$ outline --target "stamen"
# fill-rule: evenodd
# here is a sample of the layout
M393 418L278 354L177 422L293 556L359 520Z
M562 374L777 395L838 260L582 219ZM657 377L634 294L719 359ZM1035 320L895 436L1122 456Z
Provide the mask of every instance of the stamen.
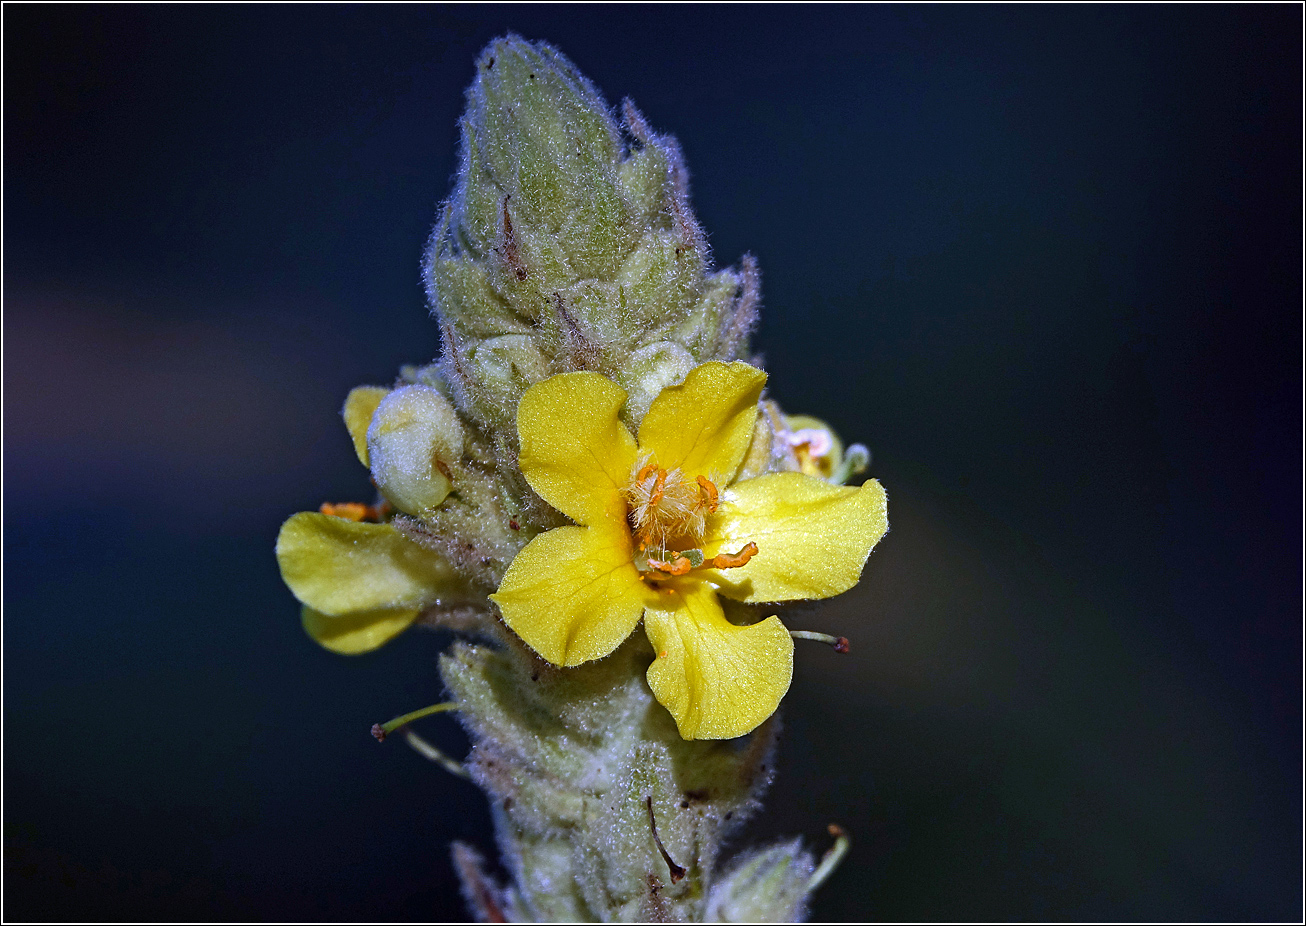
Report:
M365 520L382 521L389 508L388 503L374 506L356 502L345 502L343 503L322 503L319 510L324 514L357 522Z
M826 852L817 868L808 880L805 890L809 894L820 886L834 871L846 855L850 847L850 840L846 832L836 824L830 824L828 828L829 834L836 839L835 844Z
M828 431L814 428L806 428L784 434L788 443L796 449L805 447L807 452L813 457L823 457L828 455L833 448L833 442Z
M656 480L654 484L652 493L647 507L654 507L664 498L664 490L667 474L665 470L658 468Z
M685 556L679 555L671 562L667 562L649 558L648 563L652 569L674 576L686 575L693 567L691 560Z
M719 497L717 488L711 481L700 475L695 478L700 488L704 503L709 513L713 513L717 510Z
M837 653L848 653L850 649L849 640L845 637L836 637L832 635L813 631L797 631L791 630L789 635L793 638L825 643L831 645Z
M386 736L398 729L415 720L438 713L457 709L457 702L442 702L397 717L384 724L374 724L371 730L372 735L380 742L385 740Z
M758 552L756 543L750 542L736 554L716 554L711 561L711 567L719 569L724 569L741 567L747 564Z
M717 488L702 476L692 480L677 469L665 470L645 454L633 465L631 479L621 491L627 503L629 520L637 550L667 548L670 540L679 545L691 546L702 541L707 514L717 507Z

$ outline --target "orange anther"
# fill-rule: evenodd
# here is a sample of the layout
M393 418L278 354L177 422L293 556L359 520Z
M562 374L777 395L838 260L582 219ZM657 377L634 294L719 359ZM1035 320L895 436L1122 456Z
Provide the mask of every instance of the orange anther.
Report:
M650 558L648 562L651 567L656 570L674 576L681 576L687 574L692 569L692 565L689 559L682 555L678 555L673 562L669 562L661 561Z
M756 543L750 542L735 555L723 554L717 554L711 561L712 568L723 569L740 567L747 564L758 552Z
M696 480L700 488L701 495L709 513L717 511L719 495L716 486L704 476L698 475Z
M655 464L651 463L646 463L636 474L634 483L642 483L646 477L658 471L659 467Z
M664 497L664 487L667 475L666 471L658 467L657 476L649 503L650 507L656 506Z
M369 506L355 502L347 502L343 503L323 503L320 507L320 512L327 515L353 521L362 521L367 517Z
M373 506L355 502L335 503L323 503L320 507L320 513L357 522L366 520L377 521L383 520L390 507L388 503L383 501L380 505Z

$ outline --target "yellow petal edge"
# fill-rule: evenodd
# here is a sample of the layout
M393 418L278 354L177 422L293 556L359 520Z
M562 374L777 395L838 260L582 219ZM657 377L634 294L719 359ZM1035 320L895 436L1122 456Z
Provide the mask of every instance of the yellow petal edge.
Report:
M748 449L757 415L757 404L767 377L763 371L744 363L709 362L692 369L682 384L664 389L654 400L639 429L640 450L652 452L658 465L667 470L678 468L690 476L703 475L715 481L727 482L735 476Z
M518 409L518 429L521 448L519 462L521 471L530 485L545 501L580 524L591 525L604 521L624 520L626 508L619 491L628 479L636 456L635 441L619 418L627 393L606 377L590 371L557 375L526 390Z
M327 650L344 655L358 655L375 650L409 627L421 613L418 609L402 610L383 609L361 612L341 617L327 616L306 606L301 610L301 622L308 635Z
M748 541L756 543L759 551L746 565L719 573L718 589L728 597L751 603L827 598L855 586L871 550L888 530L886 493L876 480L868 480L861 488L833 486L818 478L794 473L765 475L733 486L726 493L716 520L709 525L710 541L703 552L709 557L719 552L733 552Z
M299 512L283 523L277 541L276 552L283 579L300 602L330 618L379 609L418 609L444 595L452 595L463 586L447 563L439 556L402 536L391 525L351 521L315 512Z
M775 615L753 625L741 626L728 623L714 592L703 583L687 583L680 593L681 605L671 610L651 608L645 612L645 629L657 655L646 676L656 698L673 715L683 739L728 739L750 732L774 713L791 683L793 640Z
M366 437L369 426L377 408L390 390L381 387L361 386L351 390L342 409L342 415L358 458L365 467L370 467L369 454Z

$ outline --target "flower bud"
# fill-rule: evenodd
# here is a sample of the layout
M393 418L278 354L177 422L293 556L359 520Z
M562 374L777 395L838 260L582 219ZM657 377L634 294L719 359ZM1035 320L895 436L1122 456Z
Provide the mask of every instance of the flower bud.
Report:
M687 315L695 300L701 295L703 279L703 254L685 246L682 240L671 231L655 229L649 231L624 262L616 278L624 292L624 306L616 318L633 335L670 321L680 321Z
M629 229L630 210L618 189L617 170L621 155L620 131L599 93L565 56L546 43L530 43L511 35L492 42L477 61L477 76L469 90L464 129L467 157L480 160L479 171L465 179L470 184L487 180L509 197L521 231L534 230L556 237L579 276L607 278L632 244ZM485 216L484 189L465 193L477 201L477 213ZM472 230L487 243L498 229L497 224Z
M373 478L382 493L397 510L422 517L443 502L452 489L450 465L458 462L463 455L464 441L463 429L452 406L439 391L429 386L413 385L397 389L380 402L367 432L367 443Z
M815 867L810 854L803 849L799 840L751 851L735 861L730 870L715 883L707 900L707 919L720 922L795 922L803 920L809 885Z
M681 345L667 341L659 341L642 347L631 355L628 365L618 376L618 380L628 393L627 414L633 424L637 426L647 412L653 400L664 388L681 383L696 364L692 356Z
M479 342L469 350L465 362L472 387L469 391L469 406L473 418L498 430L511 432L515 427L517 406L526 389L550 376L549 364L530 336L522 335L504 335Z
M704 282L702 294L686 318L676 326L673 332L674 339L685 346L700 363L715 359L735 359L718 353L719 331L735 306L741 286L741 276L732 270L725 269L708 276Z

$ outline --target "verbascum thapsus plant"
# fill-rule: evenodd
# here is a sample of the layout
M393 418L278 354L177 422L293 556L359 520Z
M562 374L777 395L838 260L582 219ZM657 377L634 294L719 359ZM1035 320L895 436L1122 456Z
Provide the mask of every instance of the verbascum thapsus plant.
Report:
M793 638L822 639L846 651L845 639L785 629L777 604L829 597L851 588L887 525L885 492L876 481L845 485L870 459L860 444L847 448L816 418L786 415L765 393L767 376L747 353L759 306L759 273L750 256L736 269L713 270L703 233L690 206L686 169L675 139L653 132L629 100L615 117L592 84L557 49L511 36L492 42L478 58L463 120L460 169L426 252L424 278L444 344L436 363L404 368L392 386L355 388L343 404L345 426L379 493L370 503L337 503L289 517L277 538L277 557L310 637L335 653L368 653L415 624L451 628L461 635L439 661L449 700L373 728L379 739L402 729L413 747L480 786L489 797L508 884L487 876L476 849L455 843L453 857L471 911L484 920L795 920L848 845L841 832L821 864L795 840L720 858L723 838L756 810L773 768L777 709L791 682ZM447 710L459 719L474 745L462 763L441 754L407 727L416 718Z

